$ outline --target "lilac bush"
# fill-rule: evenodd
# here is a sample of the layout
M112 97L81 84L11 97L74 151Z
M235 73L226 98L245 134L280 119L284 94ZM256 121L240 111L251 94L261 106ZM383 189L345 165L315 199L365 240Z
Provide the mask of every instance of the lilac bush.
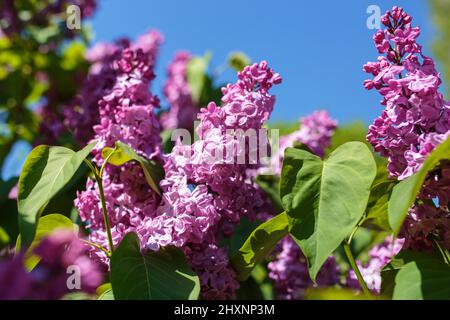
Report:
M155 86L156 66L165 37L153 29L134 40L123 38L111 43L98 43L85 50L87 32L71 30L41 39L32 33L35 27L62 28L63 11L71 4L79 6L84 17L92 16L98 3L92 0L54 1L50 5L29 4L34 17L24 24L27 14L16 2L5 0L0 5L0 39L5 47L5 60L23 45L37 49L35 55L46 67L29 66L31 78L23 86L42 85L35 101L25 103L27 96L5 96L8 103L8 126L23 112L27 122L17 124L13 137L1 141L0 161L18 139L25 139L36 146L26 159L19 179L1 182L0 215L0 299L62 299L74 297L106 299L233 299L250 296L288 300L308 299L312 297L391 298L450 298L447 285L450 243L450 104L440 92L442 77L417 41L421 31L402 8L394 7L380 18L383 27L372 37L380 57L362 68L373 77L364 82L364 88L381 93L383 110L358 142L341 135L347 131L323 109L302 117L294 129L279 139L270 118L275 106L274 88L282 83L282 77L264 60L252 64L244 53L231 54L227 63L206 74L207 57L199 58L187 51L176 51L168 66L160 89ZM221 87L219 98L215 85L222 71L237 70L236 80ZM10 65L4 71L7 89L15 87ZM71 269L78 280L71 284ZM193 72L196 62L204 66Z

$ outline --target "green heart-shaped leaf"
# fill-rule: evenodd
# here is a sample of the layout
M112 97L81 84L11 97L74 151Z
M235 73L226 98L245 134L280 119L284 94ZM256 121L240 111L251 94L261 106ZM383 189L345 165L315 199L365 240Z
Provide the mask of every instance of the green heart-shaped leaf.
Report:
M28 156L25 162L19 179L18 188L18 201L19 223L20 232L22 240L21 244L23 249L28 247L33 239L35 234L37 221L42 211L48 203L72 178L84 160L89 154L97 142L93 142L81 150L76 152L64 147L51 147L46 145L42 145L34 148Z
M289 217L290 231L293 238L299 246L307 259L310 277L314 280L321 267L328 257L352 231L364 213L370 192L371 186L376 174L376 164L372 154L366 145L360 142L349 142L340 146L324 161L318 157L306 151L293 148L288 148L285 153L282 170L280 186L280 194L285 209Z

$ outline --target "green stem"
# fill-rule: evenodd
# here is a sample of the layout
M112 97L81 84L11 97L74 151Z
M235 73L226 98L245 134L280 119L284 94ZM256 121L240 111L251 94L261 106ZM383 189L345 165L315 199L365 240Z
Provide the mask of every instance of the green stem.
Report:
M113 243L111 229L107 212L105 199L103 187L103 182L102 177L103 171L109 159L116 150L115 148L108 156L105 160L101 167L100 172L86 159L85 162L90 168L94 175L98 185L101 203L102 207L102 211L105 227L107 233L109 249L109 256L111 256L114 250L114 245Z
M99 175L100 175L101 178L103 176L103 172L105 168L106 165L113 154L117 151L117 147L115 147L111 152L105 159L100 169Z
M112 235L106 208L106 204L105 199L103 187L102 177L96 174L95 175L98 185L100 196L101 203L102 207L102 212L108 239L109 246L109 250L110 254L112 254L114 250L113 240L112 239Z
M358 267L356 263L350 248L350 245L348 241L344 241L344 250L349 261L351 266L355 273L359 283L365 295L370 298L371 294L366 284Z
M99 245L84 239L79 239L83 242L98 249L102 251L109 257L111 256L109 255L111 255L109 251L103 247Z
M446 249L442 248L442 247L436 239L433 239L433 240L435 244L442 256L445 262L445 263L450 265L450 257L449 253Z
M94 167L90 161L86 159L83 160L84 162L90 169L95 176L99 173L98 172L96 168L97 167Z
M355 227L349 237L347 241L350 244L354 236L359 228L359 227L363 220L361 219L360 221Z

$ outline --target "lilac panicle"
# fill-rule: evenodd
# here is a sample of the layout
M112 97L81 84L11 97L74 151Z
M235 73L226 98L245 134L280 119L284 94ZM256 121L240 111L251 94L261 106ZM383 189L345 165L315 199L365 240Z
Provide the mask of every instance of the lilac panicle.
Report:
M375 62L370 62L364 65L364 71L373 75L373 79L365 80L364 85L368 90L376 88L383 97L382 104L385 108L380 115L369 128L367 138L377 152L389 159L388 170L391 176L402 180L417 172L431 152L441 143L450 137L450 104L439 91L441 80L433 60L422 53L422 48L416 41L420 33L420 28L411 26L412 18L401 8L395 7L381 18L385 29L374 34L374 41L379 53L384 54ZM450 225L448 176L449 166L448 161L444 161L428 175L416 204L410 210L400 235L406 239L405 248L417 250L426 250L431 248L431 237L434 237L447 248L450 248L448 226Z
M377 152L388 158L389 162L388 168L391 176L403 179L418 171L425 157L430 153L436 144L429 143L430 139L436 140L441 139L450 129L450 105L438 91L441 81L432 59L423 55L421 46L415 41L420 34L420 28L411 26L412 18L400 8L395 7L383 16L382 21L386 28L377 32L374 37L374 41L379 52L386 55L379 57L377 62L369 62L364 65L364 71L373 75L373 79L366 80L363 85L369 90L375 88L383 97L382 103L386 108L369 128L369 132L367 138Z
M83 82L80 90L75 99L64 109L64 124L73 134L78 143L83 145L93 138L95 134L93 127L100 122L99 108L98 104L101 99L110 92L116 83L116 79L122 71L117 63L121 59L122 50L129 48L134 51L141 49L146 58L146 64L151 71L148 76L153 80L154 76L153 70L160 47L163 41L163 37L157 30L151 30L140 37L132 44L128 39L123 39L114 43L98 43L88 50L86 54L86 58L91 65L87 77Z
M95 155L94 161L100 166L104 161L101 156L101 150L105 147L113 147L116 141L121 141L129 145L142 156L151 159L161 160L160 127L154 111L159 105L158 99L150 93L149 88L150 81L154 78L152 58L140 48L134 50L127 46L113 63L116 67L114 85L98 102L99 123L94 126L95 138L99 142L94 151ZM133 231L141 235L162 230L164 226L153 226L150 219L156 215L158 195L151 190L139 165L135 163L129 163L119 167L107 165L103 179L104 191L114 244L117 245L126 233ZM91 231L90 240L105 247L108 245L98 190L98 186L92 180L88 180L86 190L78 194L75 204L79 211L81 217ZM107 258L102 251L92 249L92 253L106 263Z
M226 249L217 247L220 237L231 235L233 225L238 224L242 216L253 217L263 202L259 191L247 173L250 167L248 163L225 162L223 158L208 162L218 150L225 150L231 143L231 150L236 150L235 145L236 141L227 141L226 136L227 129L259 130L268 119L275 103L275 97L269 94L269 90L273 85L281 82L281 77L266 65L265 61L247 67L238 74L238 81L234 84L229 84L222 89L223 95L221 108L212 102L205 108L201 109L198 115L200 122L196 132L202 138L191 145L177 144L167 158L165 166L166 178L160 183L164 193L158 214L168 221L177 220L177 226L170 236L178 246L185 245L191 265L199 274L202 286L202 297L209 299L217 299L234 298L238 285L234 273L229 264Z
M187 79L187 65L191 58L191 54L185 51L181 51L176 53L174 58L167 70L167 79L164 86L164 95L169 105L169 110L161 115L161 124L164 129L170 129L183 128L188 129L192 128L199 107L194 103Z

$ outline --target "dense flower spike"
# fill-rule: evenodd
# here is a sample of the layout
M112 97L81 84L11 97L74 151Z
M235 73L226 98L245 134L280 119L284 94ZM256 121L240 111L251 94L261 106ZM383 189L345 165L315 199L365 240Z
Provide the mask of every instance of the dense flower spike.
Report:
M321 157L323 157L325 153L325 149L331 145L331 138L337 126L337 121L331 118L325 110L316 111L310 115L300 120L300 130L292 134L291 137L295 142L299 142L307 146L312 152Z
M100 123L99 107L98 104L100 100L109 93L115 84L117 78L122 71L117 63L121 56L122 49L129 48L136 50L141 49L145 58L150 73L147 75L150 81L154 76L153 69L155 65L158 52L163 40L162 34L155 30L151 30L137 39L135 43L130 43L128 39L123 39L114 44L106 43L100 43L91 48L86 54L86 58L91 64L89 72L82 85L80 92L72 103L64 109L64 123L71 131L79 143L83 145L94 137L93 126Z
M280 244L276 254L275 259L268 264L269 274L269 278L273 281L277 299L294 300L303 298L307 289L314 286L309 276L306 259L301 252L297 244L288 236L283 239ZM340 271L333 256L330 256L324 264L316 279L316 286L321 287L331 286L339 283L339 279Z
M161 159L160 128L154 110L159 104L158 99L149 92L149 83L154 78L153 69L153 60L140 47L136 50L127 47L121 53L120 57L114 62L116 79L112 89L98 102L100 119L99 124L94 126L95 138L99 141L94 151L96 164L101 165L103 161L100 152L104 147L113 147L116 141L121 141L129 145L145 158ZM150 219L156 215L157 203L157 195L149 187L139 165L131 163L120 167L107 166L103 179L105 197L115 245L119 243L127 232L134 231L141 235L143 240L146 234L151 233L157 238L157 232L166 228ZM89 238L94 242L107 247L107 240L101 210L101 204L98 191L98 186L89 179L86 191L79 193L75 202L81 217L92 231ZM100 251L93 249L93 253L106 263L106 256Z
M381 283L381 271L403 247L404 241L403 239L396 239L393 243L392 237L388 237L381 243L372 248L369 253L369 261L363 266L358 260L357 263L358 267L369 289L375 293L380 293ZM360 290L361 288L356 276L353 270L350 270L347 279L347 287L354 288Z
M369 62L364 67L364 71L372 74L375 78L365 81L364 86L368 89L377 89L383 97L382 103L386 108L369 128L367 138L377 152L389 160L388 168L390 175L401 180L417 172L426 158L436 146L448 138L450 134L450 103L438 92L441 81L432 59L423 55L421 46L415 42L420 33L420 28L411 26L412 18L400 8L395 7L383 16L382 22L387 29L378 31L373 38L379 52L386 55L379 57L377 62ZM418 202L431 201L431 204L417 204L410 209L408 218L401 233L407 239L405 247L416 249L430 249L429 236L434 235L449 249L447 225L450 225L450 215L448 207L449 190L445 185L447 179L448 164L443 164L428 177L424 187L424 192L418 197ZM440 205L433 205L432 199Z
M264 122L268 119L276 99L267 93L273 83L279 83L281 79L278 74L274 74L265 62L245 68L239 75L238 83L223 88L222 108L217 107L215 103L211 103L200 111L199 116L200 123L197 131L201 139L197 141L191 146L177 145L169 156L168 164L174 162L176 171L166 167L166 180L162 183L165 193L163 203L173 203L172 191L178 190L174 186L175 179L171 179L172 175L181 175L195 189L204 186L214 195L214 203L216 209L224 220L231 223L239 223L240 216L250 214L251 208L257 206L260 202L250 197L257 193L252 183L245 174L249 166L248 163L239 164L233 161L225 163L225 159L217 156L219 150L225 151L228 142L234 147L237 141L227 141L226 129L238 129L245 130L250 129L259 130Z
M364 71L372 74L375 78L365 81L364 86L368 89L376 88L383 97L382 104L386 106L381 116L369 127L368 140L374 147L376 151L389 159L389 171L392 176L404 179L418 170L424 157L432 150L427 143L430 139L439 139L429 135L444 135L450 130L450 105L438 91L441 81L431 58L426 57L422 54L420 45L415 42L420 33L419 27L411 28L411 22L412 18L400 8L394 7L392 11L385 14L381 20L387 29L378 31L374 37L374 41L380 53L385 53L386 57L380 56L377 62L369 62L364 67Z
M107 146L114 146L114 143L119 140L128 144L138 152L147 157L152 158L160 154L160 126L154 114L154 109L159 107L159 100L149 92L148 87L150 82L154 77L153 70L147 55L141 49L135 50L127 48L122 51L120 59L116 60L117 66L117 74L116 82L111 91L107 94L98 102L99 106L100 122L93 127L96 134L95 138L99 141L97 148L100 150Z
M294 147L299 144L303 144L311 151L318 156L323 157L325 153L325 149L330 146L332 137L338 124L336 120L332 119L326 110L320 110L300 119L300 128L296 131L280 138L280 142L278 152L278 158L272 157L272 163L271 170L280 174L281 168L281 164L283 160L285 150L290 147Z
M201 139L190 145L177 144L168 156L165 167L166 177L161 183L164 192L162 202L158 209L159 217L165 217L168 225L172 225L175 217L177 222L170 236L175 245L187 244L192 252L189 256L194 268L199 271L202 280L203 296L207 298L233 298L238 285L233 279L234 273L230 268L225 250L217 247L220 236L231 236L233 225L238 224L242 216L254 217L263 203L260 193L246 171L257 164L239 163L235 162L238 152L238 141L229 138L227 130L239 129L243 130L252 129L258 131L269 117L276 99L267 92L273 85L281 82L281 77L270 69L265 61L248 67L238 74L237 84L230 84L223 88L222 106L218 107L215 103L211 103L200 111L198 118L200 122L197 132ZM201 261L207 259L217 260L217 265L210 263L200 266L197 261ZM249 149L240 152L245 155L245 159L249 159ZM199 251L197 248L207 243L208 247ZM231 156L227 158L225 150L231 150ZM205 256L203 251L211 252L212 257ZM246 146L256 147L249 142Z
M188 84L186 71L188 62L191 58L191 54L184 51L179 51L175 56L173 60L170 64L167 70L167 80L164 86L164 94L169 104L169 110L161 115L161 124L164 129L170 129L183 128L188 129L192 128L197 112L197 107L194 102L191 95L191 91Z
M103 276L98 266L90 260L86 254L86 245L81 242L72 231L58 231L43 239L37 247L33 249L33 253L41 258L39 264L29 273L25 270L23 256L16 256L12 260L0 263L0 299L36 299L40 300L49 299L58 299L75 290L81 291L92 294L95 293L95 289L101 284ZM76 289L77 283L73 283L75 289L69 287L67 283L71 284L69 277L75 272L80 275L79 283L80 287Z
M193 269L199 276L202 289L202 297L205 299L218 299L222 300L236 297L235 296L236 291L239 287L239 284L236 279L234 270L229 265L227 249L220 248L215 244L207 244L197 245L185 248L185 252L191 264Z

